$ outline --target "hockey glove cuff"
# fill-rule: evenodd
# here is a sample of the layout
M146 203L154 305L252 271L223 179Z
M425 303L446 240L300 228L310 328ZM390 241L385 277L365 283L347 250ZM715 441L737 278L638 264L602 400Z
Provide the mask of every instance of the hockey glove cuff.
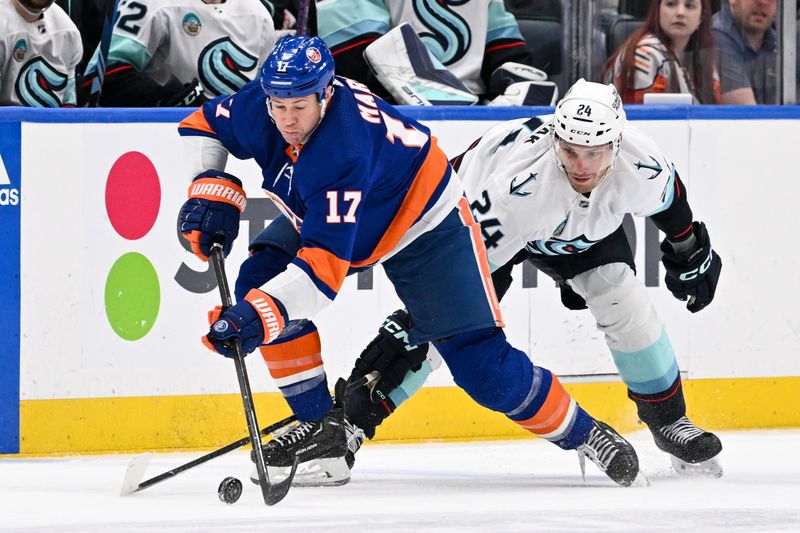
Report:
M283 331L286 321L286 313L282 304L278 301L259 289L251 289L244 300L221 312L216 308L209 312L209 319L216 319L211 326L209 333L201 339L204 345L211 350L228 357L235 357L236 352L234 345L235 339L240 340L243 355L247 355L263 344L271 342Z
M408 337L408 332L411 327L410 315L404 310L399 310L386 318L379 330L378 334L369 344L355 362L355 367L350 376L351 382L373 371L379 371L381 376L375 383L371 390L371 400L376 403L386 402L390 393L400 385L409 371L418 371L426 359L429 346L428 343L417 346L410 344Z
M688 300L687 309L693 313L701 310L713 300L721 271L722 263L718 254L712 249L705 225L701 222L693 222L693 232L696 242L689 250L677 252L676 247L667 238L661 243L662 259L666 271L665 280L667 287L677 299L684 301Z

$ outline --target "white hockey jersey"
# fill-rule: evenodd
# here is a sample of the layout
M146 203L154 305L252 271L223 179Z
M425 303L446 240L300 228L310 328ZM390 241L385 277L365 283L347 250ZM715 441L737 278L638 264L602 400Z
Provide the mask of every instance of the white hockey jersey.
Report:
M551 134L551 115L505 122L489 129L477 144L460 157L455 165L462 180L475 217L480 222L489 260L493 270L505 264L519 251L526 248L534 254L553 255L580 253L616 230L627 213L639 216L650 216L668 208L673 202L676 174L674 165L652 140L628 124L624 129L620 149L611 172L588 196L574 191L557 162Z
M409 23L435 57L477 95L487 92L480 75L487 43L504 38L522 39L516 19L505 8L503 0L466 0L442 2L438 0L325 0L318 2L318 23L320 35L332 49L359 34L372 31L383 34L403 22Z
M76 91L75 70L83 54L80 34L76 26L62 9L55 4L45 11L40 19L34 22L26 22L9 0L0 1L0 106L16 105L32 107L58 107L76 104Z
M200 80L208 97L231 94L256 77L259 68L271 51L276 40L272 19L266 5L259 0L234 0L219 4L207 4L201 0L138 0L120 3L119 12L109 49L108 66L117 63L131 64L137 71L144 72L157 83L165 84L172 74L183 83L189 83L194 77ZM92 73L95 69L97 51L86 72Z

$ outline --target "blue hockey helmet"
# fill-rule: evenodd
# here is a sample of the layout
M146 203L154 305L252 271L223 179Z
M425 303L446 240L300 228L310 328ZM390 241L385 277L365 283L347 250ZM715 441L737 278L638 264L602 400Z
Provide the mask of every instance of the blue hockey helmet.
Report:
M272 51L261 68L260 83L264 92L268 97L289 98L303 97L312 94L317 94L320 100L324 100L325 90L331 83L334 76L334 59L329 49L319 37L285 35L277 41Z

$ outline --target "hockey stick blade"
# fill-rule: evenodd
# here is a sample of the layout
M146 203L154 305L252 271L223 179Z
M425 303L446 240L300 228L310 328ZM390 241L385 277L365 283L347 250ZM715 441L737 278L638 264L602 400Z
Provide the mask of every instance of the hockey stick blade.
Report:
M126 471L120 493L121 497L135 493L172 478L195 467L240 448L251 442L250 437L244 437L198 458L158 475L143 481L144 474L152 456L149 452L132 459ZM361 386L368 385L381 376L376 370L347 385L347 393ZM293 414L264 428L259 432L263 436L267 436L297 419ZM288 488L284 489L283 481L280 489L270 496L270 501L277 498L276 503L285 497L288 492ZM297 465L293 465L290 476L293 480Z
M136 492L142 488L140 483L150 462L151 454L147 453L138 456L132 459L126 470L120 494L120 496L125 496Z
M298 466L298 459L296 456L293 461L291 469L288 476L282 481L269 484L269 488L265 499L265 503L270 506L277 504L286 497L292 485Z
M124 496L135 493L178 475L190 469L242 447L251 442L250 437L244 437L225 446L154 477L141 481L147 464L138 470L133 470L134 466L143 463L145 455L148 459L151 454L147 453L133 459L129 466L124 479L121 495ZM292 415L261 429L261 435L267 436L297 419Z

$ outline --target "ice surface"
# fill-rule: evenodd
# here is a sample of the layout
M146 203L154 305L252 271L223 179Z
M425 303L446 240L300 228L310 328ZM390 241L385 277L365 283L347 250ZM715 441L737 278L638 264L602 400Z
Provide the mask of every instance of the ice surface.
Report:
M720 459L726 472L721 479L681 479L670 469L668 457L657 449L646 431L628 436L638 451L643 471L651 479L650 487L626 488L616 486L591 464L587 464L587 481L582 481L576 454L538 440L438 444L368 445L359 452L351 484L333 488L293 488L285 500L273 507L264 506L259 489L247 480L251 467L247 451L236 451L130 496L119 497L123 475L132 456L126 455L48 459L0 459L0 531L108 532L113 531L171 532L176 531L308 531L329 533L333 531L575 531L800 531L800 430L720 432L724 448ZM203 453L155 454L144 477L150 478L199 456ZM234 506L221 503L215 494L220 481L231 474L245 483L243 497Z

